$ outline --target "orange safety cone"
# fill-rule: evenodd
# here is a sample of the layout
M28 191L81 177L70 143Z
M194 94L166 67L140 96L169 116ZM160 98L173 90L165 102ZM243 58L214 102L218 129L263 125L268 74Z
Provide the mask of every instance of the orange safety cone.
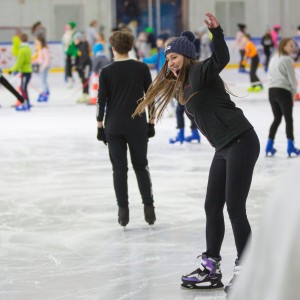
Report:
M91 105L96 105L97 101L98 92L99 84L99 75L95 73L93 73L92 78L90 94L90 101L86 104Z

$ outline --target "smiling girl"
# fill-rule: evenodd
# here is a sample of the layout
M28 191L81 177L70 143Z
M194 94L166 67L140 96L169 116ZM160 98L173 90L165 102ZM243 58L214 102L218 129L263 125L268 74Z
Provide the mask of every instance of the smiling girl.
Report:
M221 280L222 276L220 268L221 257L220 253L225 231L223 209L226 203L233 231L237 253L235 274L240 270L240 260L251 231L246 212L246 202L251 183L254 167L259 154L260 147L258 138L252 126L243 113L232 101L219 74L229 62L229 53L222 30L216 17L210 13L205 13L208 20L204 20L213 37L213 45L214 51L211 57L199 63L196 58L193 33L188 31L182 33L181 36L172 41L165 49L166 61L161 71L153 82L137 108L134 115L141 114L147 105L155 103L159 119L170 100L175 96L178 101L185 105L185 111L189 118L195 121L198 128L214 148L215 152L209 173L207 192L205 201L206 223L206 251L201 254L201 266L191 273L182 277L182 286L188 288L216 288L223 287ZM227 292L232 283L232 279L226 289Z

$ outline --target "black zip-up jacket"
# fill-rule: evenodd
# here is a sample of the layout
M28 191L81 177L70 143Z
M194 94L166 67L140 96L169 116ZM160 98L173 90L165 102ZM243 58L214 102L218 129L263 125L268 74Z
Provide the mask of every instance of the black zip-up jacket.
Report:
M209 30L213 33L213 45L214 51L210 57L202 62L196 64L191 67L188 80L186 85L185 92L186 97L190 97L185 106L186 113L190 119L194 120L199 129L217 151L221 149L227 145L240 135L253 127L243 114L242 110L236 107L234 102L232 102L228 93L226 92L223 80L220 78L219 74L228 63L230 58L228 48L225 41L222 28L220 26Z

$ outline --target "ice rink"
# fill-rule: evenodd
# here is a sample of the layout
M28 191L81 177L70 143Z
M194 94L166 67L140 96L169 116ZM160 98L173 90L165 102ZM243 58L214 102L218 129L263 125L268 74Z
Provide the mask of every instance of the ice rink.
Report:
M15 103L14 97L0 86L0 214L1 247L0 252L0 300L7 300L159 300L192 300L226 299L223 290L205 291L180 289L181 275L193 271L198 265L197 256L205 250L205 225L204 202L208 173L214 150L203 136L200 144L169 145L168 139L176 134L174 112L170 109L156 127L156 135L149 143L149 165L152 178L157 220L151 230L144 220L143 210L134 173L130 164L129 171L130 221L125 232L117 221L117 207L113 188L111 167L106 146L96 140L95 106L80 105L75 102L80 95L80 85L77 78L74 89L66 89L62 73L51 73L49 78L51 93L49 103L36 103L39 79L34 75L30 88L31 101L34 106L30 112L17 112L10 106ZM265 83L265 91L255 94L248 94L249 77L232 69L223 71L222 77L234 93L241 97L233 99L256 128L261 144L261 153L257 163L247 205L248 213L254 236L259 229L259 219L274 187L280 185L280 176L293 165L296 159L287 159L285 127L284 121L277 134L276 143L277 152L275 157L267 158L263 155L272 115L267 96L266 74L259 68L258 75ZM232 232L226 211L226 232L221 254L222 259L223 284L227 283L231 278L236 253ZM300 147L300 101L294 104L294 127L296 146ZM188 119L186 122L186 133L190 132ZM17 78L7 76L14 84Z

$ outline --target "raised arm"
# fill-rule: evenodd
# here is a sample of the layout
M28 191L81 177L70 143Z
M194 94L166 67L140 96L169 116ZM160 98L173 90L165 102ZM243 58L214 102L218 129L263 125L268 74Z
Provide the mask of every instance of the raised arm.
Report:
M207 59L201 63L195 65L194 70L196 77L194 77L199 83L204 85L208 84L215 79L228 63L230 59L229 51L226 43L224 37L223 31L218 21L215 16L210 13L205 13L206 17L209 19L204 21L213 36L212 42L213 44L213 52L210 58Z

